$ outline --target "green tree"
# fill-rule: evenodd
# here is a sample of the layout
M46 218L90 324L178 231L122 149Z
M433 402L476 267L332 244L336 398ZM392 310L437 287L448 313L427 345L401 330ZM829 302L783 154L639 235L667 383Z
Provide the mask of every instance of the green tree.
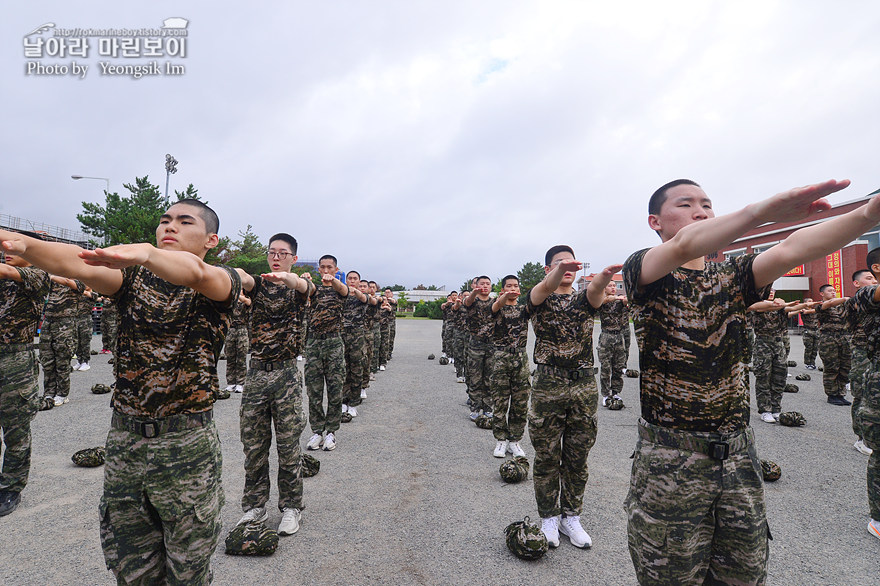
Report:
M545 278L545 274L543 264L536 262L526 262L523 266L517 273L517 277L519 278L521 291L525 292L533 287Z
M253 231L252 226L248 224L246 230L238 232L239 239L230 243L224 263L232 267L239 268L250 274L260 274L269 272L269 265L267 260L266 251L258 236Z
M296 265L292 267L291 272L301 276L305 273L309 273L312 277L312 281L317 285L320 281L320 276L318 272L312 267L307 265Z
M410 304L409 300L405 293L401 292L397 297L398 305L398 311L406 311Z
M155 244L155 232L161 216L168 208L169 200L163 196L158 186L150 183L148 177L135 178L135 183L122 185L129 193L123 196L105 191L105 205L82 201L83 213L76 215L84 232L96 237L92 244L107 246L144 242Z
M401 291L405 291L406 287L402 285L398 284L394 284L394 285L385 288L389 289L394 292Z

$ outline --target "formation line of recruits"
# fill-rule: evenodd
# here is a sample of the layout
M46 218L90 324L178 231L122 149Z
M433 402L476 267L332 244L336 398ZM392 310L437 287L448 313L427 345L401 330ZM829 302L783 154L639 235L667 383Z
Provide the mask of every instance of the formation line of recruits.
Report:
M745 383L747 350L746 309L769 296L770 284L790 268L836 250L880 222L880 199L875 198L854 211L800 230L766 252L710 263L704 258L764 222L804 220L831 208L824 197L846 187L850 182L829 181L788 191L717 218L708 197L693 180L676 180L658 189L649 200L648 225L661 236L662 244L633 253L622 266L640 354L642 410L626 508L629 550L641 584L764 583L770 535ZM101 538L107 563L121 582L209 583L210 559L218 541L223 498L219 444L211 410L217 388L216 363L243 280L238 271L204 264L204 254L217 243L218 217L201 202L186 199L168 208L157 229L157 246L133 244L88 251L0 230L4 251L51 274L73 278L116 300L119 313L115 391L100 512ZM569 246L548 250L545 279L530 291L526 305L537 339L529 427L536 454L534 470L536 498L547 540L558 544L558 528L576 545L587 546L579 518L587 475L587 457L595 439L598 392L592 367L592 323L617 265L604 269L584 291L573 292L573 277L582 266ZM6 474L29 449L29 426L12 416L11 404L26 412L36 394L34 354L24 329L4 329L0 418L7 447L1 487L4 500L24 483L11 484ZM880 339L876 325L867 335L869 360L860 415L865 443L875 449L867 468L873 534L880 526L878 504L877 441L880 427ZM35 314L32 291L48 288L48 277L36 269L13 267L2 276L13 285L0 308L19 306L24 316ZM260 279L313 299L317 288L279 272ZM877 286L867 286L854 296L856 309L877 318L880 295ZM330 413L320 422L325 445L335 415ZM471 397L484 411L486 394ZM880 271L880 263L868 260L872 272ZM322 272L322 286L336 288ZM246 282L256 290L256 277Z

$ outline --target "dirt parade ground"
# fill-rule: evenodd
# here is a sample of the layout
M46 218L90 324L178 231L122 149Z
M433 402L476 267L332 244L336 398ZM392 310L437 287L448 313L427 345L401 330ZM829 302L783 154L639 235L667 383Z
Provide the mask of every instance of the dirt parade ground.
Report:
M598 440L591 452L582 523L593 539L593 549L577 550L563 536L561 545L536 563L519 560L506 549L503 532L506 525L527 516L538 522L532 481L505 485L498 472L501 461L491 456L495 443L490 431L477 428L469 419L464 384L456 384L454 368L426 358L431 353L440 356L440 321L398 319L396 349L386 372L379 372L353 422L342 425L335 452L310 452L322 462L318 476L305 479L305 508L299 533L282 538L276 554L262 559L224 555L222 539L239 518L244 478L242 445L239 439L239 393L215 405L215 416L223 448L223 481L227 502L222 512L223 532L213 562L214 584L573 584L635 585L635 577L628 550L623 502L628 489L638 414L637 379L625 378L623 411L599 410ZM760 422L752 398L752 418L760 456L782 466L782 479L765 487L772 540L768 584L876 584L880 576L877 541L867 533L866 457L854 450L849 408L826 404L820 372L804 370L801 336L793 335L790 358L799 364L788 370L801 392L783 396L783 411L801 411L808 423L794 429ZM88 372L72 372L70 403L38 414L33 424L33 464L19 509L0 520L0 584L115 584L105 566L98 533L98 507L104 469L75 467L70 456L80 449L103 445L110 423L109 395L92 395L92 384L113 382L107 355L97 355ZM269 524L274 528L279 521L273 457ZM639 367L634 341L628 366ZM531 460L534 454L527 436L522 445ZM795 374L811 373L812 381L795 381ZM225 362L220 362L220 382L225 387ZM92 337L93 349L100 349L100 336Z

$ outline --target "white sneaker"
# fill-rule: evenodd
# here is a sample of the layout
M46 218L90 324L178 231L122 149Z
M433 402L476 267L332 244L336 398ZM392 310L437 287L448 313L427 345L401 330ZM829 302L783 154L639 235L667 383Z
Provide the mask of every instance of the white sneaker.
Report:
M357 417L358 413L356 407L352 406L348 406L348 412L353 418Z
M874 451L866 445L864 443L862 439L858 439L854 444L854 448L864 455L871 456Z
M321 446L323 442L323 438L320 434L314 433L310 438L306 446L308 450L318 450Z
M874 536L880 539L880 521L872 519L868 525L868 531Z
M268 513L265 507L256 507L247 511L238 522L237 525L254 522L264 522L268 517Z
M461 376L459 377L457 377L457 383L465 383L465 377Z
M472 411L469 416L472 421L475 421L479 416L479 412L475 411Z
M242 393L244 388L243 385L239 385L234 385L234 392L238 393Z
M441 355L442 358L446 358L447 356L445 352L442 352Z
M366 389L361 389L360 392L360 398L362 399L366 399L367 397Z
M380 371L385 371L386 369L387 368L383 365L380 365L379 368Z
M324 451L331 451L335 449L336 445L335 438L334 434L331 432L326 435L324 439L323 448Z
M455 362L454 358L449 358L449 363L450 365L454 365Z
M761 420L766 423L777 423L777 421L774 417L772 413L768 412L765 412L761 414Z
M86 371L90 370L90 364L87 362L83 363L80 363L80 364L77 370L82 371Z
M294 508L284 508L282 512L282 517L277 530L278 535L285 536L292 535L298 531L300 522L301 514L300 509Z
M298 355L297 357L297 361L303 361L303 357L302 355Z
M345 413L349 411L349 409L348 405L344 404L342 404L342 413Z
M610 398L611 397L603 396L602 399L602 407L606 407L607 406L607 402Z
M509 442L509 450L514 457L526 457L526 455L519 443L520 442Z
M507 451L508 445L508 441L503 440L497 442L496 446L493 452L493 456L497 458L504 458Z
M55 397L54 398L54 402L55 406L59 406L63 404L68 403L69 401L68 397L57 396Z
M622 400L622 399L619 394L615 394L611 397L618 400Z
M371 373L369 376L369 380L372 381L376 381L375 374Z
M549 546L554 548L558 547L560 542L559 537L559 516L556 516L548 518L542 518L541 529L547 539Z
M573 516L569 517L562 517L561 523L558 530L563 534L569 537L572 545L583 549L590 548L592 544L590 536L583 528L580 523L579 516Z
M233 385L229 384L231 385L226 385L228 386L224 389L228 392L235 392L235 386L237 385Z

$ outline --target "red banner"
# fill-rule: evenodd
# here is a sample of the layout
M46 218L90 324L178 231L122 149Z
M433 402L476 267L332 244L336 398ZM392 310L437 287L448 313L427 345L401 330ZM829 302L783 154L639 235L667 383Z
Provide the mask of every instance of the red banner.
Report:
M840 249L839 250L826 257L826 265L828 281L834 288L838 297L843 297L842 278L841 255Z
M792 269L782 276L803 276L805 273L805 268L803 264L799 266Z

